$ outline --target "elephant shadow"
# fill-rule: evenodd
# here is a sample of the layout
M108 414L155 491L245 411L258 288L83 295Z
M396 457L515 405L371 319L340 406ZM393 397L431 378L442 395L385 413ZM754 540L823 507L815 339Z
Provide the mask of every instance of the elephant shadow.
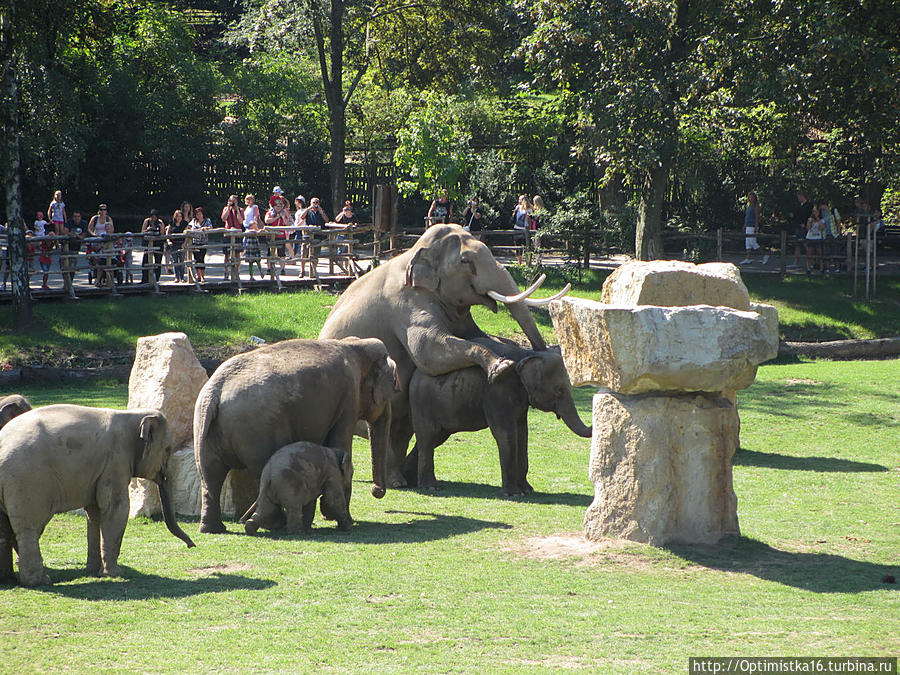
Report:
M386 510L386 514L412 516L404 522L391 522L356 520L352 530L344 532L336 528L329 521L317 521L318 525L309 533L289 534L283 531L260 531L255 536L259 538L281 539L309 539L342 541L359 544L406 543L420 543L444 539L487 529L513 529L511 524L453 515L425 512Z
M513 496L503 495L499 486L482 483L449 481L441 480L437 490L413 488L404 488L423 495L443 498L454 497L466 497L484 499L498 499L539 504L552 504L584 507L588 507L593 500L593 495L568 492L553 493L536 491L529 494Z
M758 578L817 593L857 593L876 590L898 590L897 586L884 580L888 575L897 575L897 567L866 562L826 553L789 552L776 549L761 541L742 536L728 538L713 546L670 544L666 548L681 557L708 568L729 572L750 574Z
M274 581L227 573L205 574L194 579L175 579L152 574L146 574L122 565L123 579L105 579L88 575L83 568L47 569L54 585L33 587L38 591L71 598L92 601L144 600L158 598L183 598L203 594L248 590L260 591L275 586ZM78 579L84 579L77 583L67 583Z

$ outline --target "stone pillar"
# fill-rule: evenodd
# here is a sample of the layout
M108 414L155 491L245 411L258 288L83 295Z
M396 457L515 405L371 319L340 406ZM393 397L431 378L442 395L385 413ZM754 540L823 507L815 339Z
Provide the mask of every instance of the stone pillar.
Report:
M674 261L624 264L605 281L601 302L566 297L550 304L550 314L573 385L593 384L603 388L593 399L593 432L589 473L596 495L583 520L587 538L616 537L659 545L672 541L708 544L738 532L737 501L732 482L732 457L739 444L740 423L734 393L753 384L758 364L775 357L778 349L777 312L772 306L752 304L735 266L723 263L696 265Z
M185 333L174 332L138 338L136 354L129 381L129 393L128 408L148 407L158 409L166 416L173 439L175 451L170 459L169 469L173 490L182 497L175 501L176 513L185 513L185 498L189 502L193 499L184 495L184 485L190 482L189 475L194 464L192 445L188 445L192 440L193 409L198 393L208 378L205 370L198 360ZM133 477L130 485L131 517L138 515L154 515L161 512L157 487L152 482ZM196 476L195 466L192 473Z

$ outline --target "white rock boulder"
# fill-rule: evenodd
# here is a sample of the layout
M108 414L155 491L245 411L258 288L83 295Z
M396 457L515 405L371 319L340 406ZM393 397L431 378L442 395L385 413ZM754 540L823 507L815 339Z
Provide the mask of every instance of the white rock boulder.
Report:
M697 265L692 263L674 260L660 260L647 262L634 261L621 265L604 282L600 301L606 304L634 306L639 305L676 306L699 305L724 306L746 311L750 309L749 294L736 266L730 263L708 263Z
M130 374L128 408L149 407L159 409L166 416L173 439L173 446L176 450L185 446L192 438L193 409L198 393L209 377L197 358L188 337L184 333L174 332L138 338L134 363ZM131 517L138 515L154 515L161 512L157 488L153 483L140 479L132 479L130 487ZM177 483L171 480L174 489L179 489Z
M759 364L777 356L777 342L773 347L769 325L758 313L733 309L723 306L692 306L686 307L606 305L592 300L565 297L550 304L550 313L572 385L592 384L625 394L636 394L654 391L687 392L695 391L716 392L744 389L752 384Z
M584 518L584 531L588 539L597 540L606 537L623 538L659 546L669 542L714 543L725 536L739 534L736 497L732 483L732 457L738 445L739 424L737 410L725 397L705 394L627 396L610 392L599 392L593 399L593 430L589 474L595 488L595 497Z

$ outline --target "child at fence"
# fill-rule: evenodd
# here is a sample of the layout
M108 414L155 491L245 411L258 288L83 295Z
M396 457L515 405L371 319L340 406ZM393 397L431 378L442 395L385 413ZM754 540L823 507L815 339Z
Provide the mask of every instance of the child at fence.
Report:
M102 238L115 232L113 220L108 214L108 208L106 204L99 204L98 213L91 218L88 225L89 233L94 237ZM106 283L107 279L105 268L110 266L112 261L109 256L102 257L88 256L95 283L98 287ZM89 252L99 252L109 247L104 243L92 242L88 247Z
M50 253L54 246L54 242L50 241L40 241L38 244L39 253L38 258L38 263L43 274L41 290L50 290L48 283L49 272L52 261ZM35 237L44 237L49 236L48 227L49 223L44 218L44 213L38 210L32 230Z
M247 262L249 268L250 280L254 280L253 273L253 268L254 262L257 266L261 280L263 278L263 274L261 266L261 254L259 238L255 234L243 237L244 258ZM259 208L255 201L255 197L252 193L245 196L245 208L243 214L243 227L245 232L256 233L261 229L261 222L259 214Z

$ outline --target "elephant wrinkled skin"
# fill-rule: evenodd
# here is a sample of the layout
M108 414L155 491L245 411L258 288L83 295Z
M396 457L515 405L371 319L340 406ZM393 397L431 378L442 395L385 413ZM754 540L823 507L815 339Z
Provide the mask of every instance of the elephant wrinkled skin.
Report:
M514 364L471 339L485 336L472 319L470 307L481 304L496 312L498 303L492 293L515 297L519 290L515 281L484 244L458 225L437 225L428 229L408 251L376 268L352 283L337 301L320 332L320 338L375 337L381 339L397 365L403 392L391 402L392 414L390 448L388 462L388 486L395 487L407 484L400 471L412 433L408 412L407 387L414 370L418 368L427 375L435 376L471 366L479 366L492 380ZM511 302L508 296L507 306L535 350L547 348L524 298Z
M0 578L12 577L12 548L18 550L20 582L24 585L49 584L50 580L44 568L38 540L54 514L84 508L87 513L87 573L115 576L122 575L117 561L129 513L129 482L132 477L145 478L158 483L165 522L171 532L192 547L193 543L176 523L166 480L166 466L172 450L172 440L165 417L156 409L111 410L69 405L52 405L21 414L0 430Z
M340 450L306 442L297 442L279 449L268 461L261 476L257 501L244 516L245 530L248 534L255 534L260 527L272 530L286 527L287 532L294 533L311 530L317 500L320 496L335 516L339 527L347 531L353 526L349 511L349 503L353 470L349 455Z
M538 352L521 348L507 341L477 340L515 363L515 370L490 382L480 369L471 367L436 377L429 376L417 370L411 380L409 392L412 423L416 439L415 447L404 463L404 472L409 484L431 489L437 486L434 470L434 449L442 444L454 433L460 431L474 431L489 427L498 445L503 494L512 495L534 492L527 480L528 464L528 440L527 415L529 406L555 414L578 436L589 438L593 430L579 419L572 395L570 382L558 347Z
M351 457L351 446L357 420L366 420L371 441L373 476L372 494L380 499L384 494L384 466L390 415L388 402L399 390L396 367L379 339L353 339L343 340L287 340L258 348L225 361L201 389L195 406L194 423L194 453L202 484L200 532L225 532L219 501L226 474L233 469L246 469L257 487L268 459L280 448L296 441L307 441L339 449ZM243 513L255 498L255 493L243 504L236 504L238 514Z

